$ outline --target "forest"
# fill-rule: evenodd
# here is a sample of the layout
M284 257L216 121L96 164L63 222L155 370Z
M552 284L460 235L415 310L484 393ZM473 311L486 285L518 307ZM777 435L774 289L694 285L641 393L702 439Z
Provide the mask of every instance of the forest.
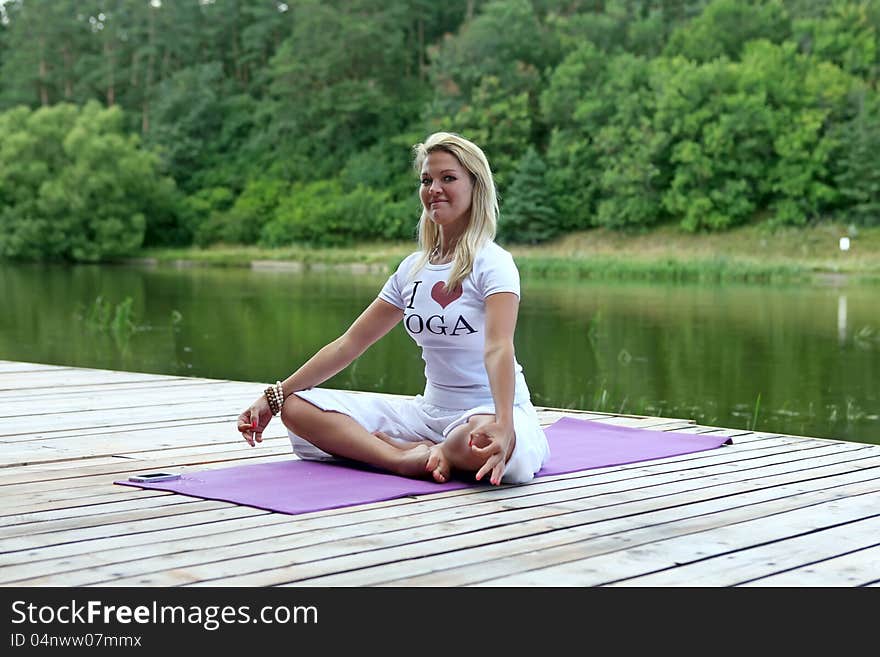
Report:
M100 263L148 247L231 244L273 247L413 239L419 210L411 148L437 129L457 132L481 145L492 163L501 199L499 242L532 244L595 227L642 231L668 224L689 232L720 231L747 224L802 226L829 219L860 226L880 225L880 2L874 0L474 0L325 0L5 0L0 8L0 258Z

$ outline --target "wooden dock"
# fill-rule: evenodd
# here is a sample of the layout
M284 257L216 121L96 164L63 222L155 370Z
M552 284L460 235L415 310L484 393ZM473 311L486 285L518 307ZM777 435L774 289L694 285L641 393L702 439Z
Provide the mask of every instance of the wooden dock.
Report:
M4 421L0 436L0 582L4 586L536 586L877 586L880 582L880 445L697 426L691 421L538 409L546 425L565 415L627 426L698 433L715 432L733 437L733 445L706 452L544 478L522 486L456 491L294 516L226 503L115 485L111 482L138 471L165 469L188 471L294 458L282 424L274 420L260 448L250 448L235 431L235 417L262 391L262 384L0 361L0 407Z

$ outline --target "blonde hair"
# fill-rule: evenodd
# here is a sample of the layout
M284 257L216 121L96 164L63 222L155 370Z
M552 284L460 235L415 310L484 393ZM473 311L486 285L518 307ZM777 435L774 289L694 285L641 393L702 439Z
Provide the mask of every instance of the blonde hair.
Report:
M497 193L489 163L483 151L474 143L454 133L438 132L429 136L424 143L414 145L414 167L419 176L425 160L429 154L438 151L449 152L470 173L473 186L469 221L464 232L456 245L452 268L446 284L447 292L456 289L471 272L476 255L483 245L494 240L499 210ZM427 264L433 250L440 245L440 228L429 218L427 210L423 208L419 223L418 238L422 253L410 273L414 274Z

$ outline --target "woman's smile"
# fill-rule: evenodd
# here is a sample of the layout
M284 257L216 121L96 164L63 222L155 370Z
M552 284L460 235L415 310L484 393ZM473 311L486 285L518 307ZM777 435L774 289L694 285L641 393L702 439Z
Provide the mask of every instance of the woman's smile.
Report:
M440 226L465 225L470 215L473 184L470 174L451 153L444 151L436 151L429 154L422 167L420 193L421 201L431 220Z

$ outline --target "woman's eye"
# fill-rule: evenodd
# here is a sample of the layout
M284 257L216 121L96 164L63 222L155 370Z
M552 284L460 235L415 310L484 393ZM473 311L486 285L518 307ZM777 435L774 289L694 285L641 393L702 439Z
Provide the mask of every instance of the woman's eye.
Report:
M444 183L450 183L455 181L457 178L451 175L447 175L442 177L441 181ZM424 186L428 186L432 184L432 179L428 178L423 178L420 183Z

